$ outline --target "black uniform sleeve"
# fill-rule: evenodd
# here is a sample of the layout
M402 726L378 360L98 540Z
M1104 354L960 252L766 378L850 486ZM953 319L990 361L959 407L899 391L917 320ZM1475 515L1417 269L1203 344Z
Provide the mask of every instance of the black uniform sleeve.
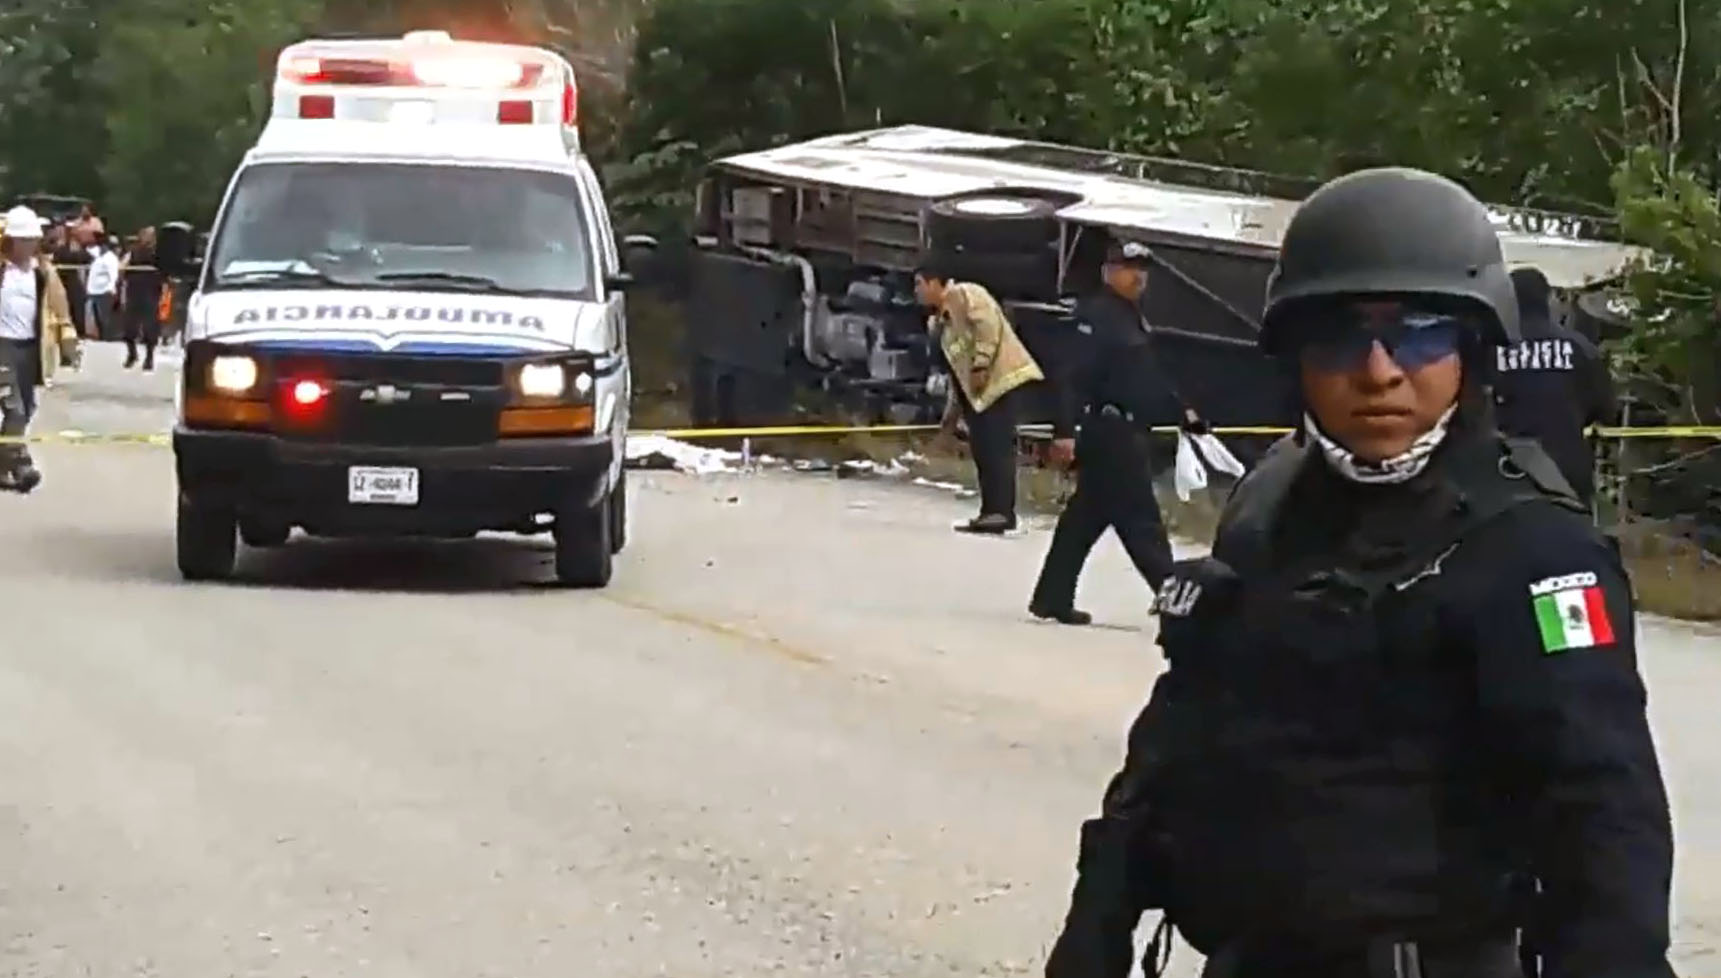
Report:
M1068 363L1048 377L1053 396L1053 438L1058 439L1069 439L1074 437L1076 432L1076 421L1082 408L1081 377L1077 364Z
M1179 768L1175 754L1187 741L1184 724L1202 708L1190 664L1199 660L1213 624L1233 614L1239 579L1232 567L1217 557L1180 561L1156 597L1155 611L1161 618L1159 641L1168 663L1129 731L1124 766L1108 783L1098 816L1084 823L1071 909L1047 967L1047 978L1127 978L1132 964L1133 936L1144 912L1173 906L1176 884L1169 866L1174 858L1167 849L1167 803L1177 791L1169 772Z
M1074 437L1078 418L1090 395L1095 370L1102 361L1105 335L1095 322L1085 304L1077 304L1073 326L1080 334L1068 348L1068 354L1047 377L1053 393L1053 438L1066 439Z
M1537 507L1523 510L1489 540L1487 592L1469 618L1487 747L1541 886L1531 926L1546 978L1672 978L1668 963L1672 838L1667 798L1646 712L1646 692L1635 661L1634 604L1627 577L1616 555L1578 515Z
M1160 676L1145 708L1131 726L1124 765L1110 780L1103 796L1100 814L1082 824L1075 885L1065 923L1047 962L1046 978L1127 978L1133 966L1134 932L1143 913L1157 904L1149 846L1149 819L1156 767L1152 745L1156 730L1157 700L1173 680L1169 674Z

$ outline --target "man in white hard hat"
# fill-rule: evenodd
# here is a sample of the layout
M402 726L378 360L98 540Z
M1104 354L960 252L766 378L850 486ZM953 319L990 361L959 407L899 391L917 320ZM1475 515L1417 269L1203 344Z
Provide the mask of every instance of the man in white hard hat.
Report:
M36 389L45 377L44 358L47 349L54 348L70 314L63 284L48 262L38 254L44 231L43 221L29 208L20 206L8 211L0 228L0 438L9 439L0 443L0 489L28 493L43 480L22 440L36 407Z

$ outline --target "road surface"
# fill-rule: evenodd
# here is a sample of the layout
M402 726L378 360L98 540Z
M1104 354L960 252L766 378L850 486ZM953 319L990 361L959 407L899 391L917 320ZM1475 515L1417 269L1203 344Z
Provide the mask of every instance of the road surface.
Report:
M1110 541L1084 581L1084 600L1104 626L1075 631L1029 622L1022 607L1047 536L1044 526L1002 541L950 533L972 504L910 487L781 474L710 476L633 472L633 537L607 593L550 589L547 545L499 538L460 545L361 545L296 541L282 552L246 554L234 586L181 584L173 566L171 456L165 448L53 446L39 452L48 481L32 498L0 497L0 597L12 617L0 646L0 975L528 978L748 975L963 976L1037 973L1067 895L1076 831L1120 757L1121 734L1157 668L1143 587ZM1681 626L1648 622L1642 639L1681 835L1678 952L1686 976L1721 975L1721 773L1713 692L1721 686L1721 638ZM175 360L153 376L121 372L111 347L49 393L37 432L164 429ZM1187 974L1198 959L1182 952L1173 973Z

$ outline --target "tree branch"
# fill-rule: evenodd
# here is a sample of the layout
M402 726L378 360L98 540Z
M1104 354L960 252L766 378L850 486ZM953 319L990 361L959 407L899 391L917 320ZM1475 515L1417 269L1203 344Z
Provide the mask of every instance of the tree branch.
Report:
M1671 101L1669 106L1670 120L1670 136L1667 156L1669 171L1674 168L1682 136L1681 106L1683 85L1689 45L1689 32L1687 0L1676 0L1679 39Z
M1674 107L1671 102L1655 83L1654 76L1635 48L1630 51L1631 57L1638 72L1640 82L1655 98L1662 106L1664 110L1670 110Z
M833 16L828 20L832 63L839 101L839 108L842 118L846 121L849 116L849 110L846 83L842 62L841 49L836 20Z

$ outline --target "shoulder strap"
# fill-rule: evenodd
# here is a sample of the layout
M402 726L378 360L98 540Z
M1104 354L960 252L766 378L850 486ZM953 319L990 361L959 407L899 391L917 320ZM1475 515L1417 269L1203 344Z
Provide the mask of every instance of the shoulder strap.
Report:
M1534 444L1515 446L1496 435L1459 444L1434 474L1436 481L1425 488L1424 502L1412 512L1396 515L1394 524L1405 531L1376 533L1360 525L1339 553L1312 556L1272 572L1283 586L1307 590L1312 586L1325 594L1324 601L1359 612L1393 590L1404 590L1416 582L1439 573L1442 563L1465 539L1504 514L1523 505L1548 502L1582 508L1547 455Z
M1464 447L1443 473L1442 495L1451 502L1444 515L1432 513L1425 529L1404 552L1402 560L1389 567L1359 569L1357 576L1372 600L1392 588L1406 588L1424 575L1438 573L1440 563L1468 537L1509 511L1534 503L1550 503L1582 511L1586 510L1539 443L1497 435Z
M1500 436L1502 450L1497 466L1500 475L1508 479L1527 479L1549 500L1564 507L1585 513L1587 509L1557 465L1538 441L1527 438Z
M1239 570L1256 568L1265 563L1271 533L1285 500L1309 459L1310 447L1291 436L1285 436L1275 443L1254 467L1235 484L1223 510L1212 550L1213 554L1230 566Z

